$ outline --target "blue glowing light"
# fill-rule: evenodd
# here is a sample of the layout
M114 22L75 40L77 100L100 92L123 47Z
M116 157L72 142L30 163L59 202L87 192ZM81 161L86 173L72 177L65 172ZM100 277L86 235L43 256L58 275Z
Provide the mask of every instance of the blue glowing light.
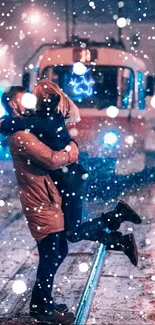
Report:
M104 144L111 145L115 145L118 141L118 135L116 133L112 132L107 132L104 136L104 140L103 138Z
M76 75L76 76L71 79L70 84L71 85L73 86L73 92L77 95L86 94L84 95L91 96L93 92L93 88L92 87L94 83L93 78L89 79L88 75L88 71L90 71L90 69L88 69L81 63L78 63L78 67L76 62L76 68L75 70L75 64L73 67L73 74ZM80 70L77 69L79 66L80 68ZM82 64L82 67L81 65Z
M2 107L1 98L0 100L0 118L5 115L6 115L6 112L3 106ZM0 87L0 99L5 89L4 87Z
M34 70L34 72L39 72L40 68L39 70L39 67L35 67Z
M0 101L0 118L5 115L6 115L5 109L4 108L1 103Z

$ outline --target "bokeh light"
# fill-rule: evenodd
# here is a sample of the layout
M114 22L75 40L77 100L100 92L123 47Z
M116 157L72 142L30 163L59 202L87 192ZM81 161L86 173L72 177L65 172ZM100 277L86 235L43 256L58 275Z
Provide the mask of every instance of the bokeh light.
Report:
M113 145L118 141L118 136L113 132L107 132L104 136L104 140L103 138L104 144Z
M119 1L118 3L118 7L121 8L125 7L124 6L124 2L123 1Z
M75 128L73 128L69 131L71 136L73 136L73 137L78 135L78 130Z
M5 204L4 200L0 200L0 207L3 207Z
M33 12L35 13L31 13L29 17L29 20L31 24L38 24L40 22L41 18L39 13L37 12Z
M120 110L116 107L114 106L110 106L108 107L106 112L109 117L114 118L118 115L119 111Z
M126 19L123 17L119 17L121 18L118 18L117 22L117 26L120 28L124 28L127 24Z
M90 7L94 7L95 5L94 1L90 1L89 4Z
M79 62L75 63L74 62L73 68L73 72L77 75L82 75L86 72L87 68L86 67L83 63Z
M36 107L37 101L37 97L33 94L29 93L25 93L22 97L22 98L21 102L24 107L28 109L35 109Z
M88 271L89 267L87 263L81 263L80 262L79 267L80 272L83 272L84 273Z
M12 291L18 295L23 294L27 289L26 283L22 280L15 280L12 285Z
M129 135L125 137L125 142L130 145L132 145L134 142L134 137L131 135Z

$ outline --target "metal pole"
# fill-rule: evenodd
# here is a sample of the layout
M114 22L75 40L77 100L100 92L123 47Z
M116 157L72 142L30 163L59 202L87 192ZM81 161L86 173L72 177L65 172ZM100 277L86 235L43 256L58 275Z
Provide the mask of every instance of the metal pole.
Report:
M75 0L72 0L72 41L74 41L76 28L76 20L75 5Z
M67 0L65 0L65 13L66 27L66 41L68 44L70 40L69 27L69 1Z
M118 40L120 44L122 41L122 28L118 27Z

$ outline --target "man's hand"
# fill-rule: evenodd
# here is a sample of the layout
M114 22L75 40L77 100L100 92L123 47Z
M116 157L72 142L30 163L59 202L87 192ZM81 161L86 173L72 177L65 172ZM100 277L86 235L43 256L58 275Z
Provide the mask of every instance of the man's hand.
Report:
M66 146L65 150L68 152L70 161L70 164L78 162L78 157L79 151L77 146L74 141L71 141L68 146Z

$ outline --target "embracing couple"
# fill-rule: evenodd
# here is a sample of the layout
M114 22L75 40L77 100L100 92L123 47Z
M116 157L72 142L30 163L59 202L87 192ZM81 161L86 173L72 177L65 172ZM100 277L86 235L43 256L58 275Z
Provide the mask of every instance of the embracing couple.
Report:
M2 104L9 115L3 118L0 122L0 132L8 135L9 144L20 192L20 197L24 213L26 217L27 223L32 235L36 242L39 254L39 263L35 283L32 292L30 304L30 315L40 321L47 321L53 324L71 324L74 320L74 314L70 312L65 304L58 304L53 300L52 292L54 277L58 268L66 257L68 252L68 247L67 240L73 243L83 240L97 241L104 244L107 250L114 250L121 251L128 256L132 264L137 265L138 259L137 249L133 233L124 235L118 230L122 222L129 221L138 224L142 223L140 217L126 204L122 201L119 201L114 210L107 213L102 213L101 216L90 221L82 223L82 202L85 195L86 187L86 180L87 172L78 162L78 144L71 138L66 125L71 122L76 124L80 119L79 111L76 106L63 92L56 84L47 80L41 80L33 87L33 92L37 99L36 108L33 110L27 110L22 104L22 99L26 92L25 88L18 86L12 87L2 95Z

